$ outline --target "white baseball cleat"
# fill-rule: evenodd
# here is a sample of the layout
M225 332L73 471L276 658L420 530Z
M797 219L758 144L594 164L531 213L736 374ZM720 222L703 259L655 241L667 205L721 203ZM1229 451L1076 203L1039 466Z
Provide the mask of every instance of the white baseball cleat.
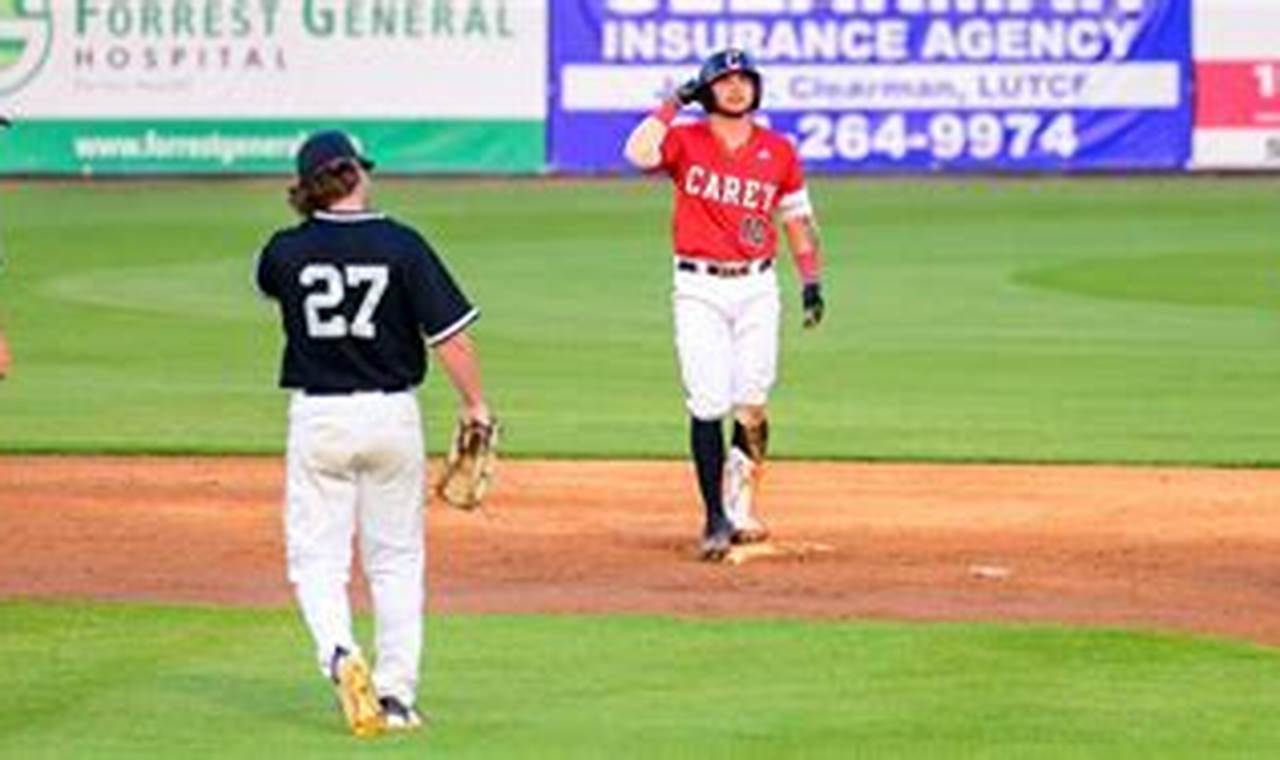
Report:
M413 731L423 727L424 719L421 713L412 705L407 705L394 696L384 696L379 699L382 715L386 730L392 732Z
M770 535L769 529L760 520L749 517L747 522L735 526L731 539L732 543L736 545L755 544L767 541Z

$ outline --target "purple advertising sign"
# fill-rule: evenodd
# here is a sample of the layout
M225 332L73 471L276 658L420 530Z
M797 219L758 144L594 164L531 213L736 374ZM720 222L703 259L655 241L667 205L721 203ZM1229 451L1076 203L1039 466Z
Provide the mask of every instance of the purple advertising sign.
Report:
M1190 4L1182 0L566 0L555 3L552 15L550 141L551 169L566 172L604 172L625 170L619 149L632 125L678 84L694 74L702 57L732 45L753 52L764 74L764 100L760 118L793 139L807 167L821 171L925 171L943 169L1012 171L1182 169L1189 158L1192 126ZM684 111L688 119L701 115L696 107Z

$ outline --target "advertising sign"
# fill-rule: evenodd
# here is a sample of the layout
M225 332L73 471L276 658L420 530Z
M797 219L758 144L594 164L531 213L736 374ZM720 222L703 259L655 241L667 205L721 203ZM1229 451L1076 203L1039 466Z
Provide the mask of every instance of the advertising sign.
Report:
M1280 169L1280 3L1267 0L1197 0L1195 12L1196 104L1194 166L1207 169Z
M545 160L547 2L537 0L0 0L0 109L17 117L18 125L0 152L0 171L47 172L282 171L304 133L319 126L343 126L372 147L381 165L392 171L538 171Z
M552 167L557 170L608 171L623 168L618 149L635 120L694 72L701 58L725 46L743 47L760 61L765 80L762 118L794 139L808 166L827 171L1181 169L1189 159L1191 126L1190 9L1186 0L567 0L557 4L552 23L552 103L549 122Z

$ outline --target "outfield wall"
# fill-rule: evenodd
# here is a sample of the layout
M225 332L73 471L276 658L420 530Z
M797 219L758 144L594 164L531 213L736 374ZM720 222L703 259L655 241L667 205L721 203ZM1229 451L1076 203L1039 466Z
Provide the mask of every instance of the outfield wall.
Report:
M763 119L793 138L811 170L831 173L978 171L1104 171L1280 168L1280 0L684 0L0 0L0 109L19 123L0 138L0 174L276 173L290 170L290 157L308 130L340 125L371 146L382 168L395 172L598 173L625 171L618 149L630 126L710 50L735 43L756 53L767 73Z

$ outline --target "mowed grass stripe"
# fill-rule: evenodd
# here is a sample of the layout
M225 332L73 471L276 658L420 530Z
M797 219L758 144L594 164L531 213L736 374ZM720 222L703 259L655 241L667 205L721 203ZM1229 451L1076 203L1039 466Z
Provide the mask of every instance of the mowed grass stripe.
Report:
M1265 757L1280 751L1280 659L1274 651L1243 644L1121 631L1082 631L1043 627L680 620L648 617L443 616L430 618L422 704L436 719L426 734L380 741L365 748L381 756L408 756L430 751L453 757L921 757ZM354 750L313 662L301 624L292 612L10 602L0 603L0 657L10 664L0 717L0 755L16 757L121 755L164 758L180 753L234 757L260 756L265 746L294 757L346 756Z
M1273 181L1174 178L999 180L970 178L933 181L813 180L827 252L828 322L816 333L801 333L795 280L783 265L785 316L780 384L773 399L774 452L779 457L1015 461L1096 461L1266 465L1280 464L1280 442L1257 423L1280 416L1279 280L1273 249L1280 232ZM253 292L249 276L257 249L273 228L290 222L279 181L10 185L0 207L0 230L7 256L0 282L0 307L15 353L15 375L0 386L0 451L277 452L283 448L285 396L274 387L280 339L274 311ZM683 457L686 433L670 328L669 191L660 181L388 181L378 187L379 204L426 230L485 314L476 327L491 396L507 424L506 453L515 456ZM425 391L431 448L441 450L454 413L451 390L435 375Z

